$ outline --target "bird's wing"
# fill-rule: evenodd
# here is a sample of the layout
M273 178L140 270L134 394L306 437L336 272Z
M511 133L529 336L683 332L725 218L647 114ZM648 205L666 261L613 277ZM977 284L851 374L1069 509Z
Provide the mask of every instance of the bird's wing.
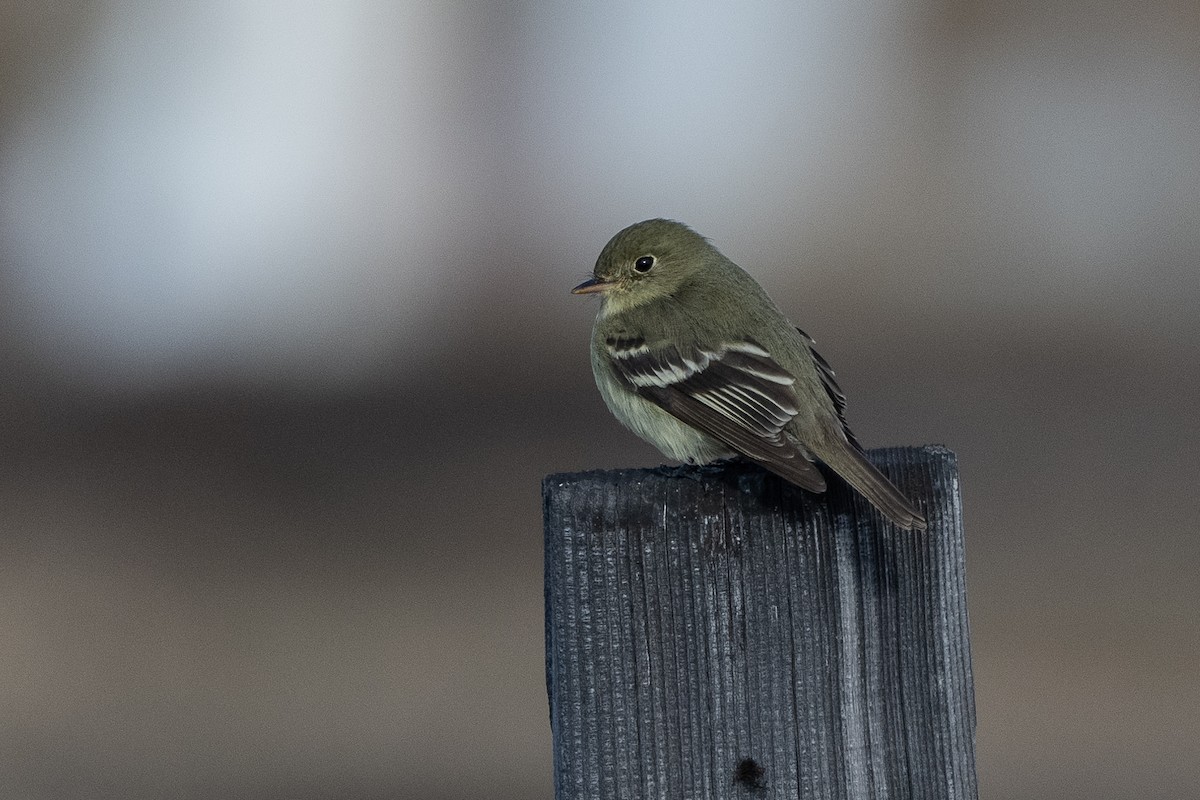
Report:
M753 340L726 342L712 347L668 345L652 348L642 339L608 339L605 344L616 372L629 388L687 424L723 442L741 454L803 488L816 492L825 490L825 479L811 462L806 452L783 431L798 411L798 399L794 390L795 377L779 366L767 350Z
M815 340L804 331L797 326L796 330L806 342L824 389L832 402L845 437L852 446L861 452L862 448L848 425L845 415L846 398L835 379L835 373L826 361L815 348Z

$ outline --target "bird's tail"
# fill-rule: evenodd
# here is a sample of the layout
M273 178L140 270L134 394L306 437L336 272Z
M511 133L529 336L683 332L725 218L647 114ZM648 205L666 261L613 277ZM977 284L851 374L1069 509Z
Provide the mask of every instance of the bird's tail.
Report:
M863 453L848 442L838 442L826 450L813 452L824 462L897 526L906 530L917 529L924 530L927 526L926 519L915 507L892 483L869 462Z

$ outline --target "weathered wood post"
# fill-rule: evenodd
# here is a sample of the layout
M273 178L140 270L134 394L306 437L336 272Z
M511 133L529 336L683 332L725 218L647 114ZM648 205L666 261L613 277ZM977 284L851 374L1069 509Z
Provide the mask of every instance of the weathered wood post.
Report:
M871 459L905 494L919 502L930 523L927 532L897 530L835 478L825 496L810 495L753 466L736 464L550 475L544 481L546 650L556 800L686 798L977 798L974 758L975 719L964 578L963 533L955 456L947 448L933 446L871 450Z

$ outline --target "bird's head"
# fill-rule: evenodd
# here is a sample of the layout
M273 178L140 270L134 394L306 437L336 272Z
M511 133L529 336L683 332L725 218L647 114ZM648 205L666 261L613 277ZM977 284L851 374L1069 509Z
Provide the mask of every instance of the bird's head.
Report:
M623 310L675 294L680 288L704 272L715 249L704 238L682 223L663 219L651 219L631 225L618 233L606 244L596 263L592 278L571 290L575 294L601 293L607 310Z

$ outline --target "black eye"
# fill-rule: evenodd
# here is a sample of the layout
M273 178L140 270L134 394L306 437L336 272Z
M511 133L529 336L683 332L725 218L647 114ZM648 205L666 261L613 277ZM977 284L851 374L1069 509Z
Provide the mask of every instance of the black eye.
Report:
M637 272L642 273L648 272L655 264L655 256L647 255L638 258L634 264L634 268Z

